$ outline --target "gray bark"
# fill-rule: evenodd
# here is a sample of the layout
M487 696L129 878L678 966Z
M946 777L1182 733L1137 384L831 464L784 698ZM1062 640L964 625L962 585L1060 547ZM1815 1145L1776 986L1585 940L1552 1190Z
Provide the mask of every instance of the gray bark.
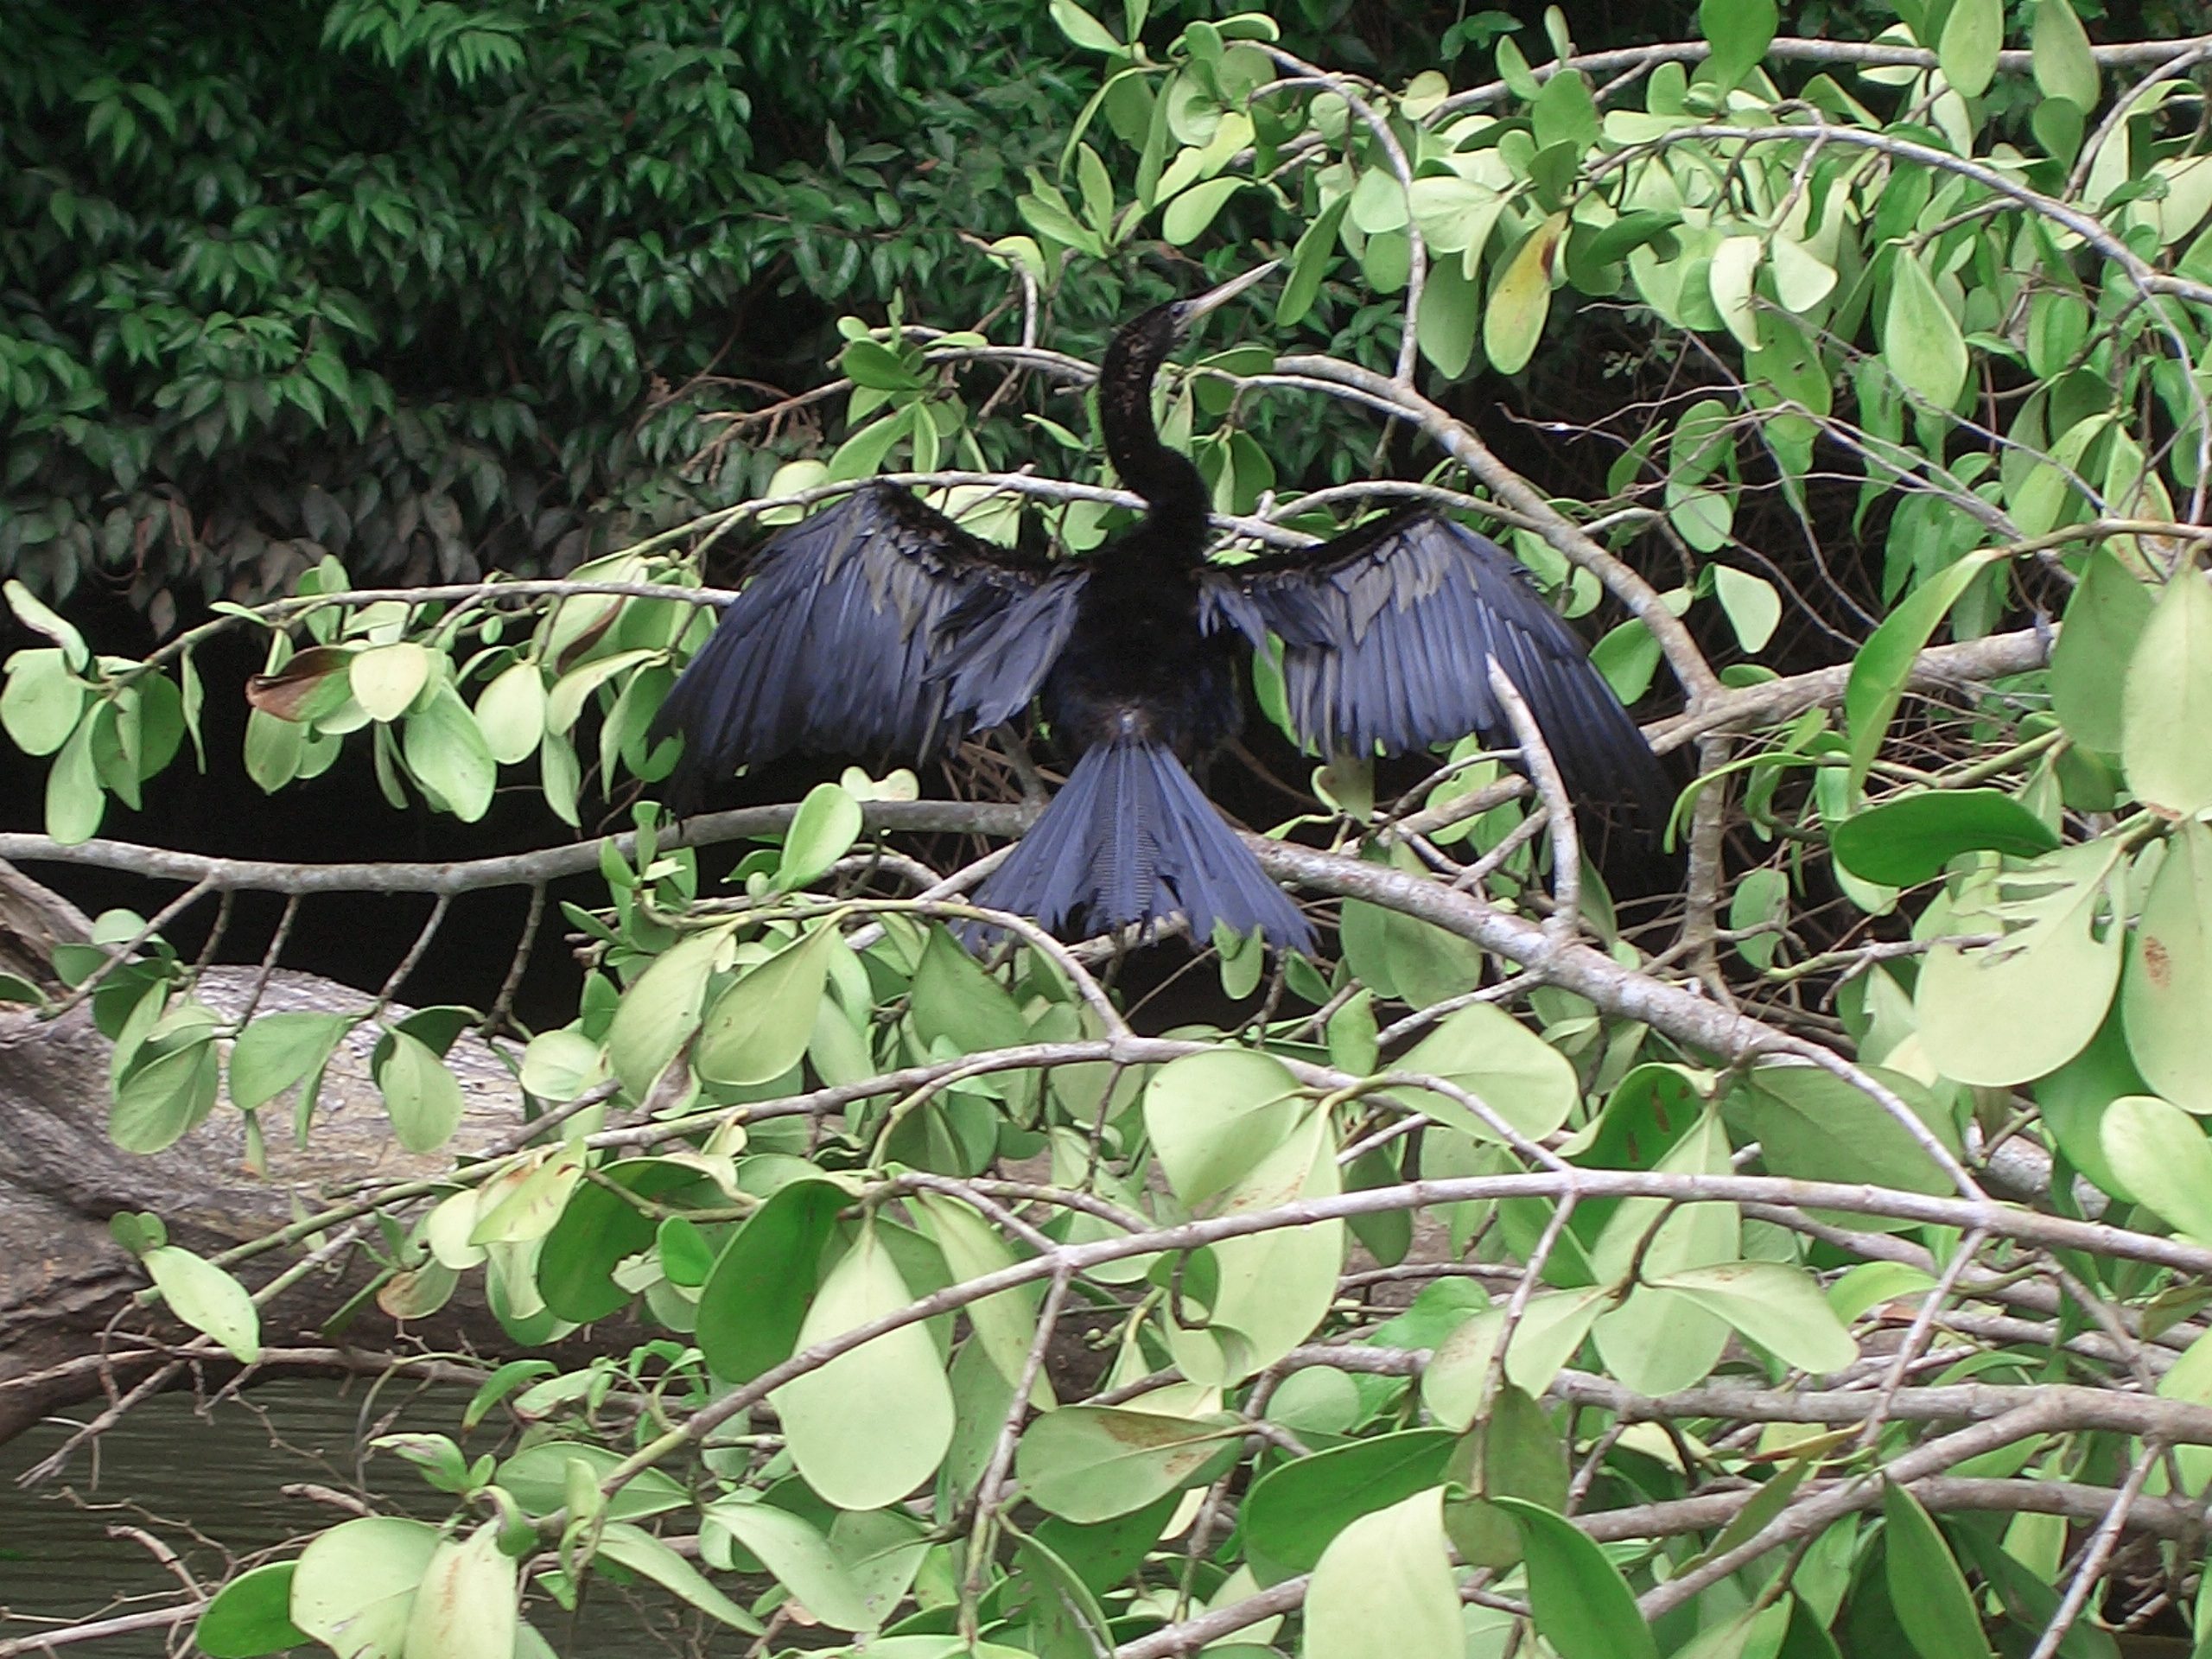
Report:
M378 1031L357 1027L329 1065L308 1147L294 1144L289 1096L264 1108L267 1173L245 1167L244 1119L224 1098L207 1122L165 1152L147 1157L119 1150L107 1135L110 1046L82 1006L54 1020L16 1005L0 1005L0 1441L52 1412L147 1375L143 1334L171 1341L190 1335L162 1309L133 1306L149 1275L110 1235L111 1216L143 1210L162 1216L172 1243L212 1255L322 1209L365 1180L435 1178L516 1129L522 1097L510 1071L487 1044L466 1034L448 1056L468 1102L464 1122L448 1148L425 1157L398 1147L367 1066ZM511 1347L481 1303L481 1276L470 1274L444 1311L402 1330L372 1304L346 1328L342 1340L365 1350L471 1348L497 1357ZM52 988L45 953L55 940L84 937L83 917L13 870L0 865L0 965ZM356 1258L333 1274L311 1275L262 1310L265 1343L329 1346L317 1327L365 1282L368 1268ZM351 986L280 969L264 988L258 1011L359 1011L372 1000ZM243 1007L257 970L217 967L201 975L197 995L226 1014ZM264 1282L296 1255L280 1250L239 1271L249 1286ZM105 1353L118 1362L106 1376L86 1359Z

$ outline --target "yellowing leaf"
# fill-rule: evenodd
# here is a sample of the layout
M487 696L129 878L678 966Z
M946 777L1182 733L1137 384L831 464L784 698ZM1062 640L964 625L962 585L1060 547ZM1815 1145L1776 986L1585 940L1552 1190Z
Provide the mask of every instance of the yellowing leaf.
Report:
M1550 302L1554 260L1567 222L1564 213L1555 213L1529 232L1509 261L1490 297L1484 318L1484 346L1491 365L1501 373L1516 373L1528 364L1541 336Z

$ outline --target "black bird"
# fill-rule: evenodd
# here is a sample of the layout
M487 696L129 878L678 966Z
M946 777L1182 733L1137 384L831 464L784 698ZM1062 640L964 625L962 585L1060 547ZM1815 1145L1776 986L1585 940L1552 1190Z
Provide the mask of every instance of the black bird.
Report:
M1160 442L1150 410L1155 372L1192 323L1268 273L1268 264L1194 298L1151 309L1116 333L1097 380L1101 427L1115 471L1147 505L1140 521L1090 558L1057 562L983 542L899 488L872 485L775 536L667 699L654 729L686 738L671 795L695 801L702 783L795 750L928 754L944 743L1011 719L1035 699L1074 766L1061 791L976 898L1072 938L1182 913L1202 940L1217 921L1299 950L1312 948L1310 925L1202 794L1190 771L1236 735L1243 721L1238 658L1279 637L1291 724L1319 753L1394 753L1455 741L1472 731L1510 744L1511 729L1487 682L1494 658L1529 704L1574 799L1623 819L1612 838L1653 855L1675 793L1637 728L1515 561L1486 539L1431 510L1402 511L1314 546L1227 567L1208 562L1209 494L1193 462Z

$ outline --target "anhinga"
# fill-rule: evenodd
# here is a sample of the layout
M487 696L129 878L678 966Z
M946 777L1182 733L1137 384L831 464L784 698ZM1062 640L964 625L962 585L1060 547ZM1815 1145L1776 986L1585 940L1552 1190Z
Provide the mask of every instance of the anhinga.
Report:
M1573 798L1626 817L1614 835L1654 851L1674 794L1652 752L1567 627L1495 544L1430 509L1401 512L1317 545L1227 567L1208 562L1209 494L1193 462L1160 442L1150 411L1155 372L1192 324L1268 273L1269 264L1194 298L1151 309L1115 334L1097 379L1101 427L1115 471L1147 505L1140 522L1083 561L1054 561L983 542L899 488L873 485L776 535L670 695L656 728L685 736L674 793L795 750L928 754L944 743L1012 719L1035 699L1075 766L1046 810L976 895L978 904L1031 917L1071 938L1183 913L1201 939L1218 923L1299 950L1311 947L1310 925L1199 791L1191 771L1236 734L1243 719L1237 658L1279 637L1290 721L1303 742L1322 753L1399 753L1479 734L1510 743L1510 727L1487 681L1494 658L1529 705Z

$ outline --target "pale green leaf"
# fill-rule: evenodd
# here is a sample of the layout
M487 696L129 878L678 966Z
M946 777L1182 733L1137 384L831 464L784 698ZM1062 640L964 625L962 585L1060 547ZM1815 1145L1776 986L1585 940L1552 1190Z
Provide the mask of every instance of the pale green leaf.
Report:
M2116 847L2107 842L2069 847L1999 874L1984 871L1969 879L1955 902L1952 925L1961 933L2003 932L1995 944L1967 948L1939 944L1924 961L1915 990L1920 1035L1929 1060L1945 1075L1962 1083L2004 1086L2039 1078L2079 1054L2101 1027L2120 977L2125 931L2113 912L2120 898L2115 882Z
M0 690L0 727L25 754L46 755L60 748L78 726L89 695L88 689L69 671L63 652L57 648L15 652L5 662L6 687Z
M2193 815L2212 805L2212 590L2194 566L2185 566L2171 579L2145 625L2126 671L2123 703L2120 753L2130 786L2142 801L2178 816Z
M2099 1132L2102 1148L2114 1173L2136 1198L2196 1243L2212 1248L2212 1143L2208 1143L2203 1124L2171 1103L2152 1095L2120 1096L2107 1108Z
M214 1339L242 1363L255 1364L260 1357L258 1312L244 1287L229 1273L198 1255L175 1245L162 1245L147 1252L142 1260L171 1310L181 1321Z
M897 1502L931 1478L951 1442L954 1423L953 1398L928 1330L917 1321L878 1337L781 1387L771 1395L799 1473L823 1499L842 1509L873 1510ZM865 1224L852 1246L826 1278L805 1318L797 1343L799 1351L907 1306L912 1294L872 1224Z
M497 1523L485 1522L463 1540L442 1539L432 1553L413 1601L405 1637L406 1659L514 1659L518 1633L518 1563L499 1548Z
M1304 1659L1366 1659L1381 1652L1399 1659L1462 1659L1467 1649L1456 1581L1446 1548L1441 1514L1442 1488L1438 1485L1351 1522L1324 1551L1308 1586L1305 1604Z
M292 1585L290 1618L298 1627L346 1659L400 1659L416 1592L441 1539L436 1529L424 1522L399 1517L372 1516L346 1521L313 1539L299 1560Z
M2181 825L2152 879L2127 955L2120 1004L2129 1051L2144 1079L2171 1100L2192 1112L2212 1115L2212 831L2200 822Z
M354 698L374 720L389 722L399 719L413 703L429 678L434 659L426 647L410 642L398 642L363 651L350 658L349 677Z
M544 734L548 700L543 675L536 663L525 661L513 664L493 679L480 696L474 714L493 759L502 764L516 764L536 751Z

